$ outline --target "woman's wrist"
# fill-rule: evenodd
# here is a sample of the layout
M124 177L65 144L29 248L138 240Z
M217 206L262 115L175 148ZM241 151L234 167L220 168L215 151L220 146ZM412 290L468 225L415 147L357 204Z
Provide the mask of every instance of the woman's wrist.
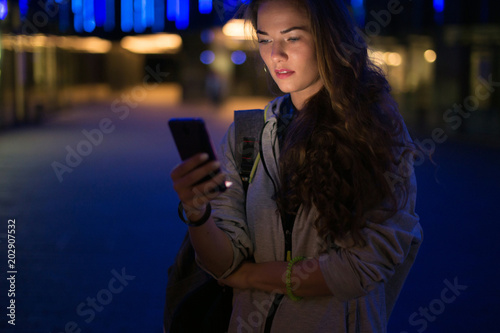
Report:
M275 293L281 293L286 294L284 276L287 266L287 262L278 262L254 263L248 262L244 264L248 266L246 272L246 283L250 289L262 290L263 291Z
M206 223L210 217L211 213L211 207L210 203L203 205L202 210L196 208L188 207L184 206L182 202L180 202L178 208L178 213L181 220L189 226L194 227L200 226ZM185 213L186 217L183 217Z

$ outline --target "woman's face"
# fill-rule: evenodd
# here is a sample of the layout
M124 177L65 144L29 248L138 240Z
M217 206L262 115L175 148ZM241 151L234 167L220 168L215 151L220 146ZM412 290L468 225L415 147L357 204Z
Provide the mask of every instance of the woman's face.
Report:
M298 109L302 108L306 100L320 90L323 85L319 75L314 42L309 20L305 12L292 1L286 0L278 0L264 2L258 9L257 26L257 32L260 54L270 73L282 92L291 94L293 103Z

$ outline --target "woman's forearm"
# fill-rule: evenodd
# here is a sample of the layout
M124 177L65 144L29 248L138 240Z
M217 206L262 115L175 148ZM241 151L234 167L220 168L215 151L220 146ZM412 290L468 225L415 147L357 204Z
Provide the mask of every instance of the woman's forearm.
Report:
M199 259L203 266L216 276L219 277L230 268L233 260L233 249L230 240L223 231L219 229L211 217L204 225L197 227L190 227L189 231L191 242Z
M317 259L309 259L304 261L299 262L293 266L291 277L291 285L293 292L296 296L308 297L321 296L327 296L332 295L326 284ZM286 294L286 274L288 262L267 262L269 263L255 264L253 265L249 278L250 289L255 289L262 290L267 292L282 293Z
M219 281L236 289L253 289L278 294L287 294L286 281L286 275L288 264L287 262L277 262L255 263L245 262L234 272L225 279ZM297 263L292 267L291 282L292 293L296 296L304 297L327 296L331 296L332 294L328 287L319 266L318 259L309 259Z

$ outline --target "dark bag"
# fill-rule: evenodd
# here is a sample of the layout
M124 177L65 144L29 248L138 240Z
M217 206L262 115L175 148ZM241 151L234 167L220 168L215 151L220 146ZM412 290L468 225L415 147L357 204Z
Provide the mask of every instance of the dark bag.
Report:
M168 333L223 333L227 332L232 311L232 288L220 286L216 280L200 268L195 261L195 252L190 241L188 232L186 234L184 240L176 256L174 264L168 268L168 278L164 316L164 330ZM237 145L235 149L235 159L243 184L246 193L252 168L259 149L258 141L260 137L260 132L264 124L264 110L235 111L235 141Z
M198 267L195 261L195 253L189 239L189 235L186 234L174 264L169 269L164 321L165 331L173 333L186 332L215 333L226 332L231 314L232 308L232 289L228 287L223 287L218 284L216 280Z

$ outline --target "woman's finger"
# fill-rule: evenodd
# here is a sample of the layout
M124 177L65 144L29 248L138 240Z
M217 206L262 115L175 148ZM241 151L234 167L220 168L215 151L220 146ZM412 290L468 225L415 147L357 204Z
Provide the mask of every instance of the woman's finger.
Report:
M177 179L181 178L195 169L206 162L209 158L208 154L204 153L200 154L198 154L184 161L175 167L170 174L172 179L175 181Z
M199 167L184 175L183 177L175 179L173 177L174 186L174 191L179 192L186 188L190 189L196 186L203 178L208 177L215 177L220 171L220 162L214 161L205 164Z

